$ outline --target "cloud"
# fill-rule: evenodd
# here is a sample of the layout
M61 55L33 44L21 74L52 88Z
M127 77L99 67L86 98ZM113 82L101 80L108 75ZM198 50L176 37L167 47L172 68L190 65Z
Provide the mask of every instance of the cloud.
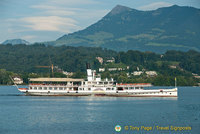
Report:
M30 7L33 8L43 10L43 14L49 15L62 16L70 16L75 14L75 13L74 11L78 9L72 8L64 8L56 6L42 5L34 5Z
M94 8L102 4L102 2L97 0L40 0L36 0L36 1L29 3L24 4L23 2L19 4L17 0L18 4L12 4L13 8L16 5L16 9L20 9L17 11L15 16L9 16L5 18L7 19L0 20L1 22L0 28L4 29L5 32L1 33L1 38L8 38L8 35L13 37L20 36L20 37L30 41L43 40L41 41L47 40L51 40L60 36L67 33L71 33L85 28L94 23L104 16L109 11L99 8ZM14 10L8 10L13 11Z
M36 36L32 35L25 35L27 36L23 36L22 39L28 40L32 39L37 38Z
M37 16L33 17L29 17L23 18L20 20L26 23L24 26L24 27L31 28L31 30L40 31L50 31L67 32L67 33L72 31L70 30L74 30L80 28L75 24L78 23L74 20L70 18L55 16Z
M153 10L157 9L161 7L168 7L173 5L173 4L165 2L157 2L153 3L139 7L138 9L143 10Z
M101 3L93 0L48 0L47 2L49 3L61 5L75 6L80 5L89 5L93 4L97 4Z
M79 26L79 29L69 30L69 31L74 32L75 30L79 30L92 24L99 20L99 19L109 12L108 10L97 9L87 8L83 8L81 4L89 4L86 6L91 6L93 4L99 3L92 0L76 0L70 1L72 0L58 0L60 1L54 0L49 0L48 3L46 3L44 2L37 5L32 5L31 8L33 8L37 10L41 10L40 13L40 15L45 16L55 16L65 18L76 21L76 23L71 23ZM57 30L58 29L54 27L50 27L52 31L53 30ZM69 5L74 5L73 4L78 6L75 7ZM47 28L44 29L48 30ZM70 27L65 27L68 28Z

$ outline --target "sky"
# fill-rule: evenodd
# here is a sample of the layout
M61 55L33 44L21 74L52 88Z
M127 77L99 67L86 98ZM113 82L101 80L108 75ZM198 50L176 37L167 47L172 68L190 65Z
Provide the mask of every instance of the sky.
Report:
M99 20L103 17L117 5L121 5L129 7L134 9L146 11L149 10L154 10L161 7L166 7L171 6L175 4L181 6L189 6L194 7L200 9L200 0L0 0L0 43L8 39L24 39L32 43L37 42L52 41L57 39L65 34L72 33L84 29Z

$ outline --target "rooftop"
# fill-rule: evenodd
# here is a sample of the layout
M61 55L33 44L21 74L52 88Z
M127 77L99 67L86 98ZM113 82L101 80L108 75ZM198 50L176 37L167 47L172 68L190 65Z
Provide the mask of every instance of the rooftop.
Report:
M84 81L84 79L79 79L65 78L30 78L29 81L35 81L40 82L38 81L46 82L50 82L48 81L53 82L70 82L68 81L73 82L77 82Z

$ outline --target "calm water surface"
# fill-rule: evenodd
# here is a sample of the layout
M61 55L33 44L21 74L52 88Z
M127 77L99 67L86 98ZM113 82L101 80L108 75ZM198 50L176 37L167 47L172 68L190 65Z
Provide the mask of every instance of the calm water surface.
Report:
M189 133L200 134L200 87L179 87L179 98L130 98L121 97L123 98L113 97L47 97L25 96L21 93L17 91L16 87L12 86L0 86L0 134L83 134L114 134L119 133L123 134L150 133L175 133L179 134L184 133ZM143 126L147 127L162 126L160 127L175 126L180 126L184 127L188 126L192 127L192 131L183 131L157 130L149 131L125 130L124 126L132 126L139 127ZM114 128L117 125L121 125L121 132L116 132Z

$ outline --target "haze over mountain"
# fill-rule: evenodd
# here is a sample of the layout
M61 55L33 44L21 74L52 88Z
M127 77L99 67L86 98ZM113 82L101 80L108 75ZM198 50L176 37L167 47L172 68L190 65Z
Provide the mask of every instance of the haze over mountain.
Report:
M181 7L176 5L169 7L160 8L156 10L150 11L141 11L129 8L129 7L118 5L109 12L109 13L96 23L90 26L85 29L71 34L65 35L53 42L47 42L50 44L57 46L63 45L74 46L79 46L102 47L107 48L119 51L134 50L147 51L160 52L158 53L164 52L167 50L177 50L186 51L192 49L200 51L200 14L200 10L192 7Z
M15 45L18 44L24 44L28 45L31 44L27 41L22 39L9 39L11 40L7 40L2 43L0 43L4 45L9 44Z

